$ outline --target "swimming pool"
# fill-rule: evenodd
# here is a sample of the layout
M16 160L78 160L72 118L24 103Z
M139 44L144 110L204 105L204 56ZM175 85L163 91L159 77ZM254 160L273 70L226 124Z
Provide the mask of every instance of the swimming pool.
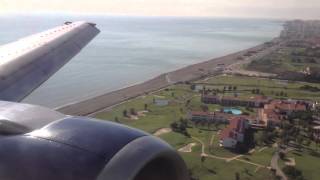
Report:
M226 113L230 113L230 112L234 115L241 115L242 113L242 111L238 109L232 108L224 108L223 112L224 111Z

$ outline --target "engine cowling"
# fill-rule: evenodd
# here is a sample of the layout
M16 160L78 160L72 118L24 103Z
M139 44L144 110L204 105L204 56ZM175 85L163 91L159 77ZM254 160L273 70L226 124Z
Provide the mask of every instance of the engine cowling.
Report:
M57 112L44 108L40 108L42 113L47 111L48 115L52 114L59 119L50 118L45 121L52 121L52 122L40 128L27 127L26 122L31 123L31 120L25 121L10 121L14 124L28 128L30 132L18 132L10 134L5 133L0 139L0 179L21 180L29 179L36 180L57 180L68 180L72 179L83 180L151 180L165 179L168 180L183 180L188 179L185 163L181 158L176 151L163 141L147 133L123 125L110 122L83 117L60 116ZM28 110L34 114L38 106L28 105L20 114L27 118ZM19 116L16 110L14 117L5 116L6 121ZM26 107L27 105L15 103L10 103L13 107L22 106ZM4 106L0 106L0 113L4 110ZM6 112L11 112L7 108ZM34 124L32 126L39 127Z

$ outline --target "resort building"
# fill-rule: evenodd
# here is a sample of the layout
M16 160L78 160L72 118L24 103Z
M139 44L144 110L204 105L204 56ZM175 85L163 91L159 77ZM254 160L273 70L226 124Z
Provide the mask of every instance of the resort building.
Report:
M287 115L287 116L293 113L294 112L298 112L305 111L308 109L308 105L306 102L300 101L293 101L295 100L289 101L278 100L274 100L269 104L265 105L264 109L273 109L279 113L283 115Z
M239 143L243 143L244 141L245 133L249 126L247 120L241 117L235 117L231 119L230 122L229 126L223 130L222 131L220 135L220 145L226 148L236 148L236 145Z
M299 101L288 101L278 100L274 100L269 103L270 104L265 104L264 108L258 110L258 118L260 121L265 123L268 127L272 127L279 126L282 120L286 119L286 118L294 112L298 112L305 111L308 109L308 103Z
M258 112L258 119L260 123L261 124L262 124L266 127L275 127L279 125L280 125L281 121L284 118L281 116L276 112L272 109L259 109Z
M169 100L165 99L155 99L153 100L155 105L158 106L165 106L169 105Z
M189 113L188 116L189 119L194 122L198 121L215 122L220 122L224 123L229 122L229 119L234 116L231 114L220 112L209 112L197 111L193 111Z
M262 96L255 96L251 97L248 99L242 99L235 97L229 96L225 96L207 95L203 95L202 98L202 102L208 104L218 104L224 106L242 106L256 108L261 108L266 104L270 102L270 99L266 97Z

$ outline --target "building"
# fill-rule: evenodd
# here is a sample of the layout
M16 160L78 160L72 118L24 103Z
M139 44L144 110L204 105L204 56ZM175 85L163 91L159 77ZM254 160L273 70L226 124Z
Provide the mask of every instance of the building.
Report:
M255 96L251 97L248 99L241 99L236 97L226 96L207 95L203 95L202 98L202 102L208 104L218 104L224 106L242 106L256 108L261 108L266 104L270 102L270 99L264 96Z
M302 101L298 101L292 100L288 101L280 100L274 100L264 106L264 109L271 109L279 114L287 116L293 113L294 112L300 112L305 111L307 110L309 105L306 102Z
M228 127L223 130L222 131L220 135L220 145L226 148L235 148L238 143L243 143L245 139L245 133L249 126L247 120L241 117L235 117L230 120L230 125L229 123Z
M279 126L284 119L285 119L294 112L300 112L305 111L308 109L308 105L306 102L298 101L292 101L276 100L272 100L269 104L265 104L264 108L258 110L258 119L263 122L267 124L268 127L272 127Z
M226 113L220 112L209 112L197 111L193 111L189 113L188 116L189 119L194 122L200 121L215 122L220 122L224 123L229 122L229 119L234 116L234 115Z
M258 112L258 117L260 124L262 124L266 127L270 127L272 128L280 125L281 121L284 118L281 116L276 112L272 109L259 109Z
M169 100L163 99L154 99L154 104L158 106L165 106L169 105Z

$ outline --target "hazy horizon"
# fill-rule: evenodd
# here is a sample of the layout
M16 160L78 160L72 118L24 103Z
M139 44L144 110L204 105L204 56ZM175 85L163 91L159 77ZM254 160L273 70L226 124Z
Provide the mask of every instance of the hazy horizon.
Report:
M223 0L199 0L195 1L191 0L124 0L113 1L93 0L70 0L66 1L60 0L49 1L37 0L27 0L23 1L15 0L0 0L0 13L3 14L39 13L66 14L96 14L115 15L138 16L158 16L201 17L227 17L250 18L290 19L320 19L320 13L317 11L320 7L320 1L316 0L308 0L304 1L296 0L284 0L280 1L272 0L267 1L251 0Z

